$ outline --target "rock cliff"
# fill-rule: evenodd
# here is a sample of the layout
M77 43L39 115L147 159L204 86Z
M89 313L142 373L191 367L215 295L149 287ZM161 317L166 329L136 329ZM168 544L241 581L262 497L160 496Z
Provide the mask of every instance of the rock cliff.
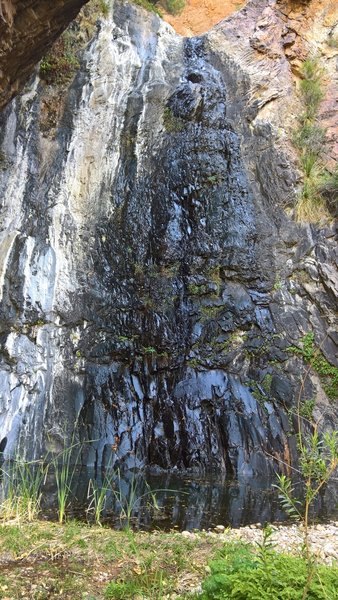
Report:
M32 73L36 65L46 53L56 39L74 18L81 8L88 0L57 0L51 3L44 0L0 0L0 108L1 110L18 91Z
M184 39L159 18L132 5L116 2L108 19L99 19L96 33L82 54L80 67L71 84L57 89L36 77L1 115L0 315L1 339L0 392L0 449L12 454L21 447L29 457L63 449L64 439L83 441L83 462L97 466L115 460L130 466L141 463L164 469L222 470L229 476L267 475L296 461L297 403L305 410L315 398L314 415L324 427L332 427L336 412L337 358L334 316L336 286L334 226L297 225L292 216L301 180L296 153L290 141L299 108L294 77L298 58L290 55L290 49L298 41L293 16L273 0L252 0L245 8L200 37ZM308 24L308 33L317 29L323 42L333 27L325 24L326 12ZM304 345L320 357L328 372L307 368ZM336 53L327 51L326 64L334 87Z

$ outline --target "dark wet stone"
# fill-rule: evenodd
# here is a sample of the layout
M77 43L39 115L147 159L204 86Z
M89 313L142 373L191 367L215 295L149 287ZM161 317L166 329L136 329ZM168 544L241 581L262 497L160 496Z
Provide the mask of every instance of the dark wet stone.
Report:
M279 401L282 402L287 406L291 406L293 402L294 397L294 393L291 385L289 381L285 377L278 375L273 375L271 383L271 393L274 398Z
M1 307L0 426L9 454L21 448L29 458L61 451L64 443L80 442L82 463L98 467L112 463L117 467L145 464L155 471L221 472L228 477L270 476L296 458L286 408L296 405L293 393L303 374L301 360L287 349L313 328L322 342L332 318L335 300L331 271L334 243L312 227L304 228L290 221L283 211L286 195L290 204L297 174L277 144L270 122L249 126L251 83L240 67L209 48L207 37L183 40L161 24L158 18L130 5L115 2L114 24L101 21L74 81L64 91L64 103L51 138L43 122L47 89L40 81L0 115L0 140L6 167L0 172L1 212L0 229L4 263ZM310 259L318 272L318 281L309 289L305 261ZM335 339L331 334L323 346L326 357L332 357ZM297 295L288 292L293 279Z

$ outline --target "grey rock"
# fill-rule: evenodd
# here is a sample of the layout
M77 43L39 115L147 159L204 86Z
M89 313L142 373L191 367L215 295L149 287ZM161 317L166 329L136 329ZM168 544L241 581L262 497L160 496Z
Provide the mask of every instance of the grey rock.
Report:
M287 406L291 406L293 402L294 394L292 387L289 381L285 377L278 375L273 375L271 383L271 394L276 400L286 404Z
M283 464L276 459L296 461L296 445L285 410L295 402L292 392L302 373L300 360L286 350L312 328L321 341L332 321L335 301L332 270L333 242L319 231L295 225L284 213L286 189L289 203L295 200L296 171L278 145L269 121L252 123L260 107L252 103L254 84L241 63L232 62L226 52L226 39L216 49L212 32L203 38L183 39L157 17L131 5L115 2L113 19L100 22L97 33L82 56L81 68L64 94L64 104L52 139L43 127L43 101L50 90L37 78L1 115L0 149L8 159L0 175L1 212L0 219L0 346L0 449L13 456L19 448L29 458L61 451L65 444L82 442L82 462L89 465L148 466L156 470L222 471L230 477L272 476ZM297 279L302 260L311 255L318 278L316 290ZM287 262L287 276L295 276L297 295L273 289ZM332 335L324 350L330 361L335 340ZM282 54L281 77L291 77ZM334 416L334 409L326 409L325 423L330 425ZM265 374L272 376L271 390L263 388ZM309 393L314 394L319 384L308 381ZM280 80L272 95L284 93ZM290 227L291 234L280 237L280 229ZM252 19L248 11L241 18Z

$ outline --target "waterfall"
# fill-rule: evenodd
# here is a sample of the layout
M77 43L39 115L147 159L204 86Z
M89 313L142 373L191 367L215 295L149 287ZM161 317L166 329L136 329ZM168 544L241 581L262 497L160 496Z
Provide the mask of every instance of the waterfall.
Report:
M271 475L278 464L295 461L296 447L291 407L295 405L300 369L299 359L287 351L311 328L324 333L327 318L313 296L324 292L318 277L318 289L304 294L296 275L323 239L310 228L298 228L284 213L283 201L286 192L295 195L297 179L292 165L276 142L273 126L258 119L262 105L253 102L252 81L248 64L236 66L225 41L218 53L214 43L219 30L198 38L183 39L156 16L132 5L115 3L113 16L99 21L97 31L83 53L80 68L68 88L59 96L37 76L1 115L0 315L1 331L0 398L0 441L6 438L6 453L21 451L29 458L59 451L73 439L83 444L83 463L98 466L111 462L131 467L146 464L154 468L202 471L220 470L231 476ZM332 354L333 340L328 336L322 349ZM317 255L310 262L316 268Z

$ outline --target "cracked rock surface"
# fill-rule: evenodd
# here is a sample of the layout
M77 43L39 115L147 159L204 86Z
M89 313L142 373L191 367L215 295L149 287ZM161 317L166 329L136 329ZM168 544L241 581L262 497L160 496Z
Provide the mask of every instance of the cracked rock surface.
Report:
M317 398L314 413L324 427L332 428L337 410L326 394L322 380L313 372L308 373L301 357L288 350L311 330L326 359L335 365L336 244L334 227L299 226L291 219L300 179L290 141L289 116L297 105L289 60L282 50L285 33L272 2L259 0L200 38L184 39L154 15L127 4L116 3L108 20L99 19L97 32L82 55L81 66L72 83L58 95L37 76L1 115L0 314L0 449L12 454L21 447L30 458L61 450L70 440L83 442L82 461L87 465L122 464L129 466L145 464L157 469L223 470L229 477L268 476L297 462L294 411L303 377L302 400ZM238 25L247 32L250 51L232 41ZM46 127L46 109L53 105L53 128ZM271 26L271 35L259 32Z

